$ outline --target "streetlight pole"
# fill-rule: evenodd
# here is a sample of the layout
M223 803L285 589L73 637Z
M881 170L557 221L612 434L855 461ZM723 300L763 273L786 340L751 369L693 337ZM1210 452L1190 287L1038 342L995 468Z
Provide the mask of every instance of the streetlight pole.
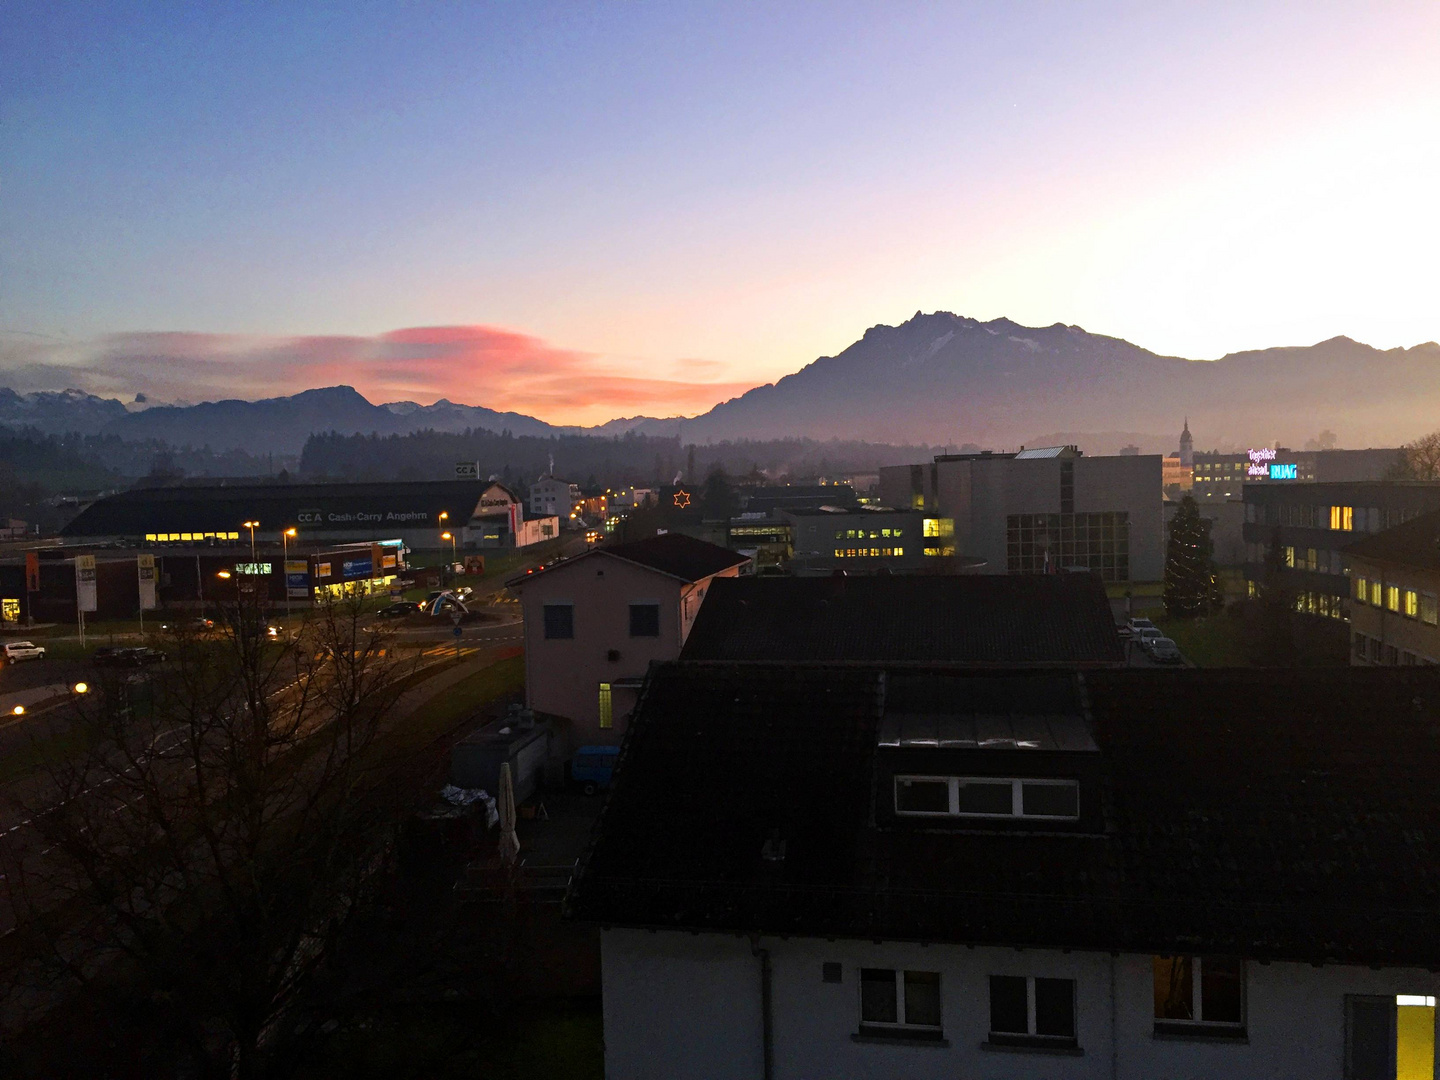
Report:
M250 542L252 557L252 564L256 561L255 534L255 529L261 524L257 521L253 520L248 520L242 523L242 527L248 528L250 533Z
M449 516L448 511L441 511L438 516L439 525L442 531L440 537L442 540L451 538L450 533L445 530L445 524ZM449 568L449 572L445 575L443 580L447 580L451 578L453 574L453 556L452 562ZM453 545L452 547L452 557L453 555Z
M452 545L452 560L451 569L453 573L455 564L458 558L456 551L456 540L452 532L446 531L441 534L441 540L449 540Z
M284 590L285 610L288 617L291 610L288 571L288 539L297 536L297 528L291 527L282 531L282 582Z

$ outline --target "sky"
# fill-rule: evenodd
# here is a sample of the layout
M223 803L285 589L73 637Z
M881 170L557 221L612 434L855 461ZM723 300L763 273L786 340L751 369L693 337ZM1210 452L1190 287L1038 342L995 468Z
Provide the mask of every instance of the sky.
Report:
M937 309L1034 325L1069 323L1191 359L1346 335L1386 349L1440 339L1440 3L722 3L58 4L0 3L0 385L182 400L269 396L346 382L376 401L449 399L579 424L632 415L689 415L846 347L869 327Z

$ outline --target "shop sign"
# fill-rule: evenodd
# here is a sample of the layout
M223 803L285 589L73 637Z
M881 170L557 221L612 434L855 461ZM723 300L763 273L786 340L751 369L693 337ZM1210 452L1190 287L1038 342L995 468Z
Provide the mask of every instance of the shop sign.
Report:
M310 591L309 586L308 562L304 560L288 560L285 564L285 571L287 596L291 598L303 598L308 596Z
M269 576L272 572L273 564L269 562L254 562L252 563L236 563L235 568L235 574L245 576Z
M372 574L373 560L368 559L345 560L342 564L342 576L346 579L362 577L368 577Z
M1284 464L1269 464L1269 479L1274 480L1293 480L1298 479L1298 465L1293 463Z
M153 554L141 553L137 555L137 569L139 596L139 606L141 610L153 610L157 608L155 558Z
M82 612L95 612L97 608L96 564L94 555L78 555L75 559L76 589L78 610Z

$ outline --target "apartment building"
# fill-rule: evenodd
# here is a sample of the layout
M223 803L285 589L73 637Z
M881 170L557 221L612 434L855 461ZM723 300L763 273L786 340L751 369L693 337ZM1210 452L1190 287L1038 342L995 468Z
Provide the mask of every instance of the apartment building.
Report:
M1434 1075L1440 938L1434 903L1440 872L1424 837L1440 835L1440 670L948 672L844 666L679 664L653 669L619 762L614 790L566 904L568 913L601 927L605 1072L613 1080L856 1077L1117 1080L1175 1077L1393 1079Z

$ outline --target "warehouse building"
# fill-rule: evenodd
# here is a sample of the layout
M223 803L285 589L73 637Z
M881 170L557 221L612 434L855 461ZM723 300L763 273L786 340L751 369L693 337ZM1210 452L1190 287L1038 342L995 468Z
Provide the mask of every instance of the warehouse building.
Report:
M67 542L172 548L209 547L249 543L252 538L259 542L279 543L287 529L304 542L339 543L369 542L377 536L399 539L411 551L443 551L452 547L446 531L455 538L455 547L515 546L545 538L540 527L527 530L521 501L501 483L482 481L431 481L334 484L250 484L164 487L131 490L93 502L61 531ZM557 535L559 525L552 520L549 535Z

